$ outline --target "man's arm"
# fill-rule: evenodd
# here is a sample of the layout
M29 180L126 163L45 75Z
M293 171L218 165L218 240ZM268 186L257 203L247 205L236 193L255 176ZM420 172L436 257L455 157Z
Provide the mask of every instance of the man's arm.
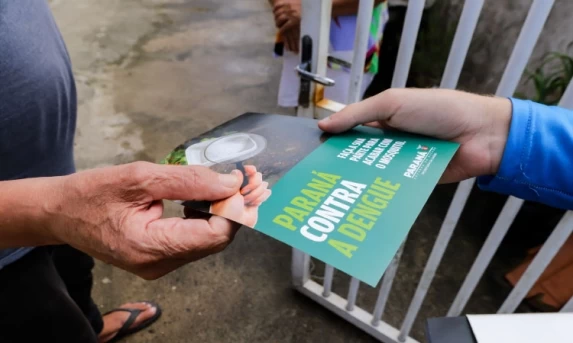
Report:
M48 224L53 207L57 207L60 202L62 177L52 177L48 178L39 178L0 182L0 249L23 246L35 246L55 244L61 244L52 233Z
M163 199L180 200L214 200L224 199L237 193L242 182L242 174L238 171L225 175L216 173L207 168L187 166L164 166L142 162L119 166L89 170L67 176L48 178L37 178L0 182L0 248L54 244L68 244L92 256L148 279L157 278L187 263L220 251L230 243L239 226L225 219L215 216L201 219L163 218Z
M554 106L548 106L525 100L512 99L512 116L508 139L500 166L495 176L486 176L478 179L478 184L482 189L515 196L520 198L544 203L554 207L573 210L573 111Z

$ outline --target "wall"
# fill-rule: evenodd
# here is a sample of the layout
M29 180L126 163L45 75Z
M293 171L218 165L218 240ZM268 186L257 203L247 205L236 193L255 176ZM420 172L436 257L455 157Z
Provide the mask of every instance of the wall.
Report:
M473 91L491 93L495 91L527 14L533 0L486 0L470 48L460 81L460 87ZM556 0L552 10L530 59L528 68L533 68L537 65L544 54L551 51L557 51L573 55L573 1L567 0ZM447 22L456 21L463 5L463 0L441 0L447 2L451 5L446 13L448 20L443 21ZM523 90L522 84L519 90Z

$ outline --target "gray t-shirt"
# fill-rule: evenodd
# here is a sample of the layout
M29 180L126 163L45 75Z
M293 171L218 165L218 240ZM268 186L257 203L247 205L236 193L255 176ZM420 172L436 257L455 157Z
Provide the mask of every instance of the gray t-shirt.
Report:
M0 0L0 181L34 177L63 175L74 173L73 150L73 141L76 122L76 91L69 58L65 45L47 4L45 0ZM26 247L16 249L0 250L0 269L21 257L31 249Z

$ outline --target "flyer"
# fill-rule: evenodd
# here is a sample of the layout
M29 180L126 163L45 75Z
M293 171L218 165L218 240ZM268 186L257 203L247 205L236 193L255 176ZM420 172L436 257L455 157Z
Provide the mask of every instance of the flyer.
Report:
M302 251L372 286L376 285L413 224L457 149L459 144L416 135L361 126L341 134L329 135L319 130L316 120L282 115L254 113L246 113L176 147L161 163L180 165L202 165L221 173L228 173L237 168L244 174L244 181L240 191L227 199L214 202L180 201L183 205L228 218L259 231Z

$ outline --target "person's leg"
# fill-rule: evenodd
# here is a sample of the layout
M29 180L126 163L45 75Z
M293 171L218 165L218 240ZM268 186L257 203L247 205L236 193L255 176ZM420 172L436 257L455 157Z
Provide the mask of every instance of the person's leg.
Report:
M298 106L298 101L300 85L300 80L294 68L300 63L300 56L289 51L285 50L282 59L283 64L282 65L281 75L278 92L278 106L281 107L290 108Z
M6 343L15 342L80 342L97 343L97 335L79 307L69 294L52 261L51 248L43 247L34 250L19 260L0 270L0 342Z
M96 333L100 333L104 325L101 314L97 306L93 301L91 297L93 282L92 270L95 264L93 258L82 252L67 245L63 245L54 247L52 256L54 265L63 282L65 285L70 296L80 309L89 322Z
M71 299L75 302L99 338L100 342L105 342L113 338L122 327L129 317L131 313L124 311L118 311L102 316L97 306L93 301L91 295L93 281L92 270L94 266L94 262L93 258L78 250L66 245L54 247L52 255L53 263L67 290ZM130 327L134 328L142 325L156 314L156 310L150 303L128 303L121 306L121 308L142 311L134 321Z

